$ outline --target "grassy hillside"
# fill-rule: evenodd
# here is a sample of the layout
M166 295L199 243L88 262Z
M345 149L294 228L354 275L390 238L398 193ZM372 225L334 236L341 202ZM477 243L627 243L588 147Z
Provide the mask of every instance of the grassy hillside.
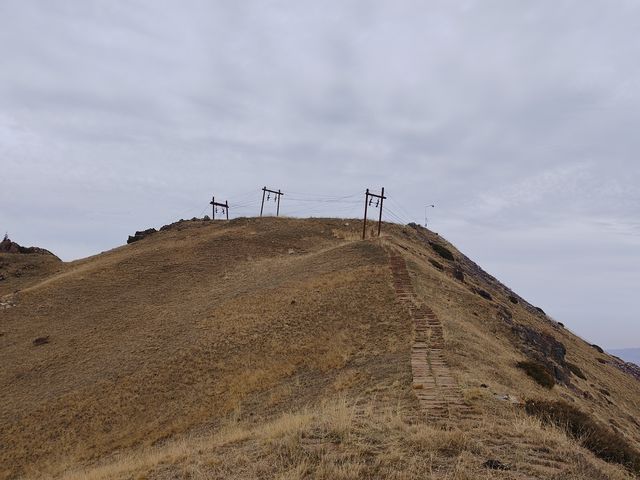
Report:
M216 222L182 222L128 246L1 283L8 307L0 311L0 478L419 478L633 478L631 470L594 451L585 441L523 406L526 400L566 402L631 446L640 444L638 380L617 368L614 357L601 353L515 295L436 235L424 229L386 225L383 238L360 241L358 221L263 218ZM432 419L419 397L429 397L431 386L416 385L417 304L429 307L442 330L443 361L455 390L473 415ZM410 281L411 297L402 301L395 286L389 255L401 255ZM552 388L542 387L517 364L527 362L540 366L552 377ZM433 326L425 341L433 341Z
M0 298L7 296L24 287L38 282L42 279L47 277L63 269L64 265L57 257L47 254L17 254L0 252Z

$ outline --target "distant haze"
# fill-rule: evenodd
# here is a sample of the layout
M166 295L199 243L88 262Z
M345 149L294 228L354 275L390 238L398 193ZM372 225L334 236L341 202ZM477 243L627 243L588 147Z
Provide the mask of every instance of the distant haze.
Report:
M630 348L626 349L611 349L607 351L612 354L617 356L625 361L634 363L640 366L640 348Z
M4 0L0 7L0 227L20 244L44 246L68 261L122 244L133 231L207 213L211 196L231 201L231 216L259 214L260 187L281 188L285 193L281 207L283 215L360 217L363 189L385 187L389 197L383 217L392 221L424 223L425 205L436 204L428 210L429 224L507 285L592 342L621 348L640 345L638 290L640 283L640 59L640 4L630 0L579 0L351 1L166 1ZM265 212L274 213L272 198Z

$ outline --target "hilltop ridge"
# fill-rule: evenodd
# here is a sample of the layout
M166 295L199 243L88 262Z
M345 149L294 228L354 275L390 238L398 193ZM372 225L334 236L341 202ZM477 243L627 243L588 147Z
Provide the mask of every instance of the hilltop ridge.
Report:
M36 254L47 255L52 256L59 260L53 253L45 249L38 247L24 247L17 243L12 241L6 234L3 239L0 243L0 253L28 254Z
M584 341L491 276L442 237L419 226L383 225L383 237L361 240L362 221L335 219L242 218L229 221L184 221L102 254L68 263L27 278L10 278L0 284L10 308L0 310L0 379L4 400L0 406L0 478L420 478L626 479L639 471L637 447L640 443L640 383L619 359ZM593 432L587 439L553 423L562 417Z

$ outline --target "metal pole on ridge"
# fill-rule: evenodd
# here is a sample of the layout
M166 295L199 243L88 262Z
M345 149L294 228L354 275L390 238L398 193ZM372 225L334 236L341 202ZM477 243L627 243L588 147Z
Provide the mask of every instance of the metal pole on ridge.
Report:
M430 208L435 208L435 204L425 205L425 228L427 228L428 224L427 209Z

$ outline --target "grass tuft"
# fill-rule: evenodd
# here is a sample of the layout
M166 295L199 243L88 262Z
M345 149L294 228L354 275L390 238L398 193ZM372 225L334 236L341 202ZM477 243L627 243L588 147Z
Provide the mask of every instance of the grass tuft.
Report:
M568 362L567 361L567 366L572 373L576 376L586 381L586 377L580 368L576 365L572 363Z
M435 260L430 258L428 261L437 269L441 271L445 270L444 269L444 267L442 264Z
M430 242L430 244L434 251L443 258L450 261L454 261L456 259L455 258L451 251L447 248L441 245L434 242Z
M621 464L636 473L640 473L640 452L631 446L626 440L595 420L586 413L573 406L561 401L546 401L528 400L525 405L526 412L539 418L545 422L566 429L567 433L600 458L608 462Z
M552 374L547 367L540 363L532 361L520 361L516 366L521 369L530 377L540 385L550 390L555 384L555 380Z

